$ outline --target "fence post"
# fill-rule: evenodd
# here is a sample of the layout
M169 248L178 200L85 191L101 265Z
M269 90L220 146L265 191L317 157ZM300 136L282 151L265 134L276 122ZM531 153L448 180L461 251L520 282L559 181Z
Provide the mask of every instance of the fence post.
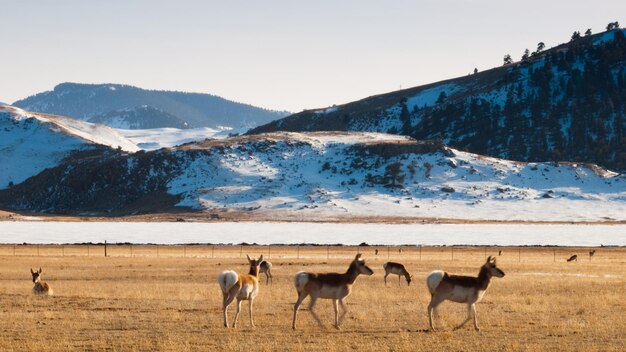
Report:
M518 262L521 262L521 247L518 247Z
M184 250L184 258L186 258L186 245L183 246Z
M420 243L419 248L419 259L421 262L422 258L422 246Z
M451 249L451 260L454 261L454 246L452 246Z
M41 245L37 244L37 256L41 255L40 254L40 246Z
M64 257L64 250L65 246L63 244L61 248L62 248L62 257Z
M131 243L130 248L130 255L132 259L133 256L133 246Z
M329 260L329 247L327 244L327 260Z
M107 257L107 242L105 239L104 244L104 256Z
M271 257L271 245L268 245L268 259L272 258Z
M16 246L14 243L13 248L13 256L17 255L16 254Z
M90 255L90 247L89 243L87 247L88 251L88 258Z
M387 249L388 255L388 259L390 259L390 248L388 245Z
M159 256L159 245L157 245L157 259Z
M297 245L297 259L299 259L300 258L299 253L300 252L299 249L299 245Z
M215 247L213 244L212 249L212 253L211 258L214 258L214 251Z
M484 247L484 258L486 261L487 255L487 247Z
M240 259L242 257L243 245L240 245Z
M556 248L553 248L553 262L556 262Z

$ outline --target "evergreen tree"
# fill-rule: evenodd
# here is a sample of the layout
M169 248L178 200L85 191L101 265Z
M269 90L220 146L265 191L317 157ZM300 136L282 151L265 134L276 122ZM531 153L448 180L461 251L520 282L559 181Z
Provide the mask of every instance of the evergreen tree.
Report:
M503 59L503 66L511 64L513 62L510 54L506 54Z

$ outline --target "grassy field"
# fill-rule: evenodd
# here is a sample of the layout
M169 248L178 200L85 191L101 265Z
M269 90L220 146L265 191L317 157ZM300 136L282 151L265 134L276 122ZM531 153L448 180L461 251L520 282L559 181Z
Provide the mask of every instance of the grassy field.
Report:
M133 351L178 350L357 350L466 351L480 350L503 351L623 351L626 347L626 249L600 248L590 261L585 248L454 248L404 248L400 254L397 247L380 247L376 256L373 247L255 247L161 247L149 246L135 247L121 246L109 248L109 257L103 257L100 247L90 247L88 255L86 246L0 246L0 351L47 350L129 350ZM370 277L360 277L347 301L349 312L340 332L332 328L332 307L330 301L320 300L316 308L326 327L320 329L307 311L308 298L299 315L299 330L291 331L292 308L296 298L292 277L298 271L344 271L357 250L362 252L367 263L376 273ZM440 307L439 331L429 333L426 309L429 298L423 279L431 270L442 269L452 273L476 275L486 255L498 255L498 266L508 274L502 279L494 279L483 301L477 305L478 320L482 330L476 333L469 322L463 330L452 331L453 327L465 318L465 305L447 302ZM243 309L237 330L222 328L221 293L215 277L225 269L247 271L245 254L271 256L275 279L271 286L265 285L263 276L260 294L255 303L255 329L249 326L247 309ZM382 265L388 258L403 262L414 276L414 283L408 288L405 282L398 288L397 277L391 277L388 287L384 286ZM43 267L43 277L55 290L53 297L33 296L29 269ZM566 263L564 259L575 252L580 257L578 262ZM230 320L235 311L231 305Z

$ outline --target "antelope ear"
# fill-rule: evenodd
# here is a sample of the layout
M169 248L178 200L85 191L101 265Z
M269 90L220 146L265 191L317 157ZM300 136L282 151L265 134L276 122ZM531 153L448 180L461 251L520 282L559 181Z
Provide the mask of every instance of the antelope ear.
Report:
M261 255L258 260L258 261L260 264L263 260L263 255Z
M355 260L359 260L362 254L360 253L355 256Z
M251 261L251 259L248 254L247 256L246 254L248 261Z
M41 267L40 267L38 272L41 273L42 273L42 271Z
M31 275L32 274L34 274L34 272L32 268L30 268Z

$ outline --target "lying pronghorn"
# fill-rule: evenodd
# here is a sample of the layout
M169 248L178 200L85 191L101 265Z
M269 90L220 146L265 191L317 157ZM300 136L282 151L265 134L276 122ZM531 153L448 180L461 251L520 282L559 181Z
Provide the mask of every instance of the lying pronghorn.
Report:
M48 283L42 281L41 278L42 269L40 267L38 271L33 271L32 268L30 270L32 275L32 279L34 284L34 286L32 290L34 294L49 295L53 295L53 291L51 287L50 287Z
M266 277L266 285L270 282L274 283L273 282L273 277L271 271L272 267L272 263L268 261L265 260L261 262L260 267L260 272L258 273L264 273Z
M501 278L505 276L504 272L496 267L496 259L490 256L481 268L478 277L449 275L448 273L441 271L434 271L428 275L427 280L428 288L432 296L428 308L428 312L430 328L434 331L433 320L433 312L439 304L446 300L449 300L460 303L467 303L468 307L468 316L456 329L463 327L470 319L473 314L474 326L475 330L479 330L477 322L475 304L481 300L488 287L493 276Z
M320 298L333 300L333 304L335 316L335 326L338 330L340 324L347 312L343 299L351 293L352 285L360 274L368 275L372 275L373 271L366 265L363 259L360 259L361 254L357 254L355 258L351 263L346 273L332 273L320 274L304 272L298 272L294 278L294 283L298 293L298 299L294 306L294 310L292 328L296 330L296 320L299 307L304 299L310 295L309 311L320 326L322 325L321 321L313 309L317 299ZM344 311L339 319L338 315L339 303Z
M243 274L239 275L233 271L223 271L218 277L218 282L223 293L223 306L224 326L228 328L227 309L236 297L237 301L237 306L232 327L236 327L238 316L240 312L242 300L249 300L249 305L250 325L254 327L252 311L253 302L259 291L258 275L263 256L262 254L257 261L247 256L250 266L249 274Z
M576 261L577 263L577 255L575 255L577 254L573 255L566 260L568 262Z
M390 274L394 274L398 275L398 281L399 287L401 284L401 276L404 276L409 286L412 280L412 276L408 272L402 264L393 262L386 262L382 265L385 271L384 281L386 286L387 282L387 276Z

